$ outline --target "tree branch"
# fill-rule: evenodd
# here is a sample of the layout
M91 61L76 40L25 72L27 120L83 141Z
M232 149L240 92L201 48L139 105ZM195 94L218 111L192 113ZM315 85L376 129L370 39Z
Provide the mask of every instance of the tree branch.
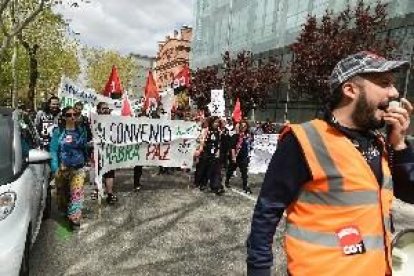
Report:
M16 26L14 30L11 34L11 36L15 36L23 30L28 24L34 20L34 19L43 9L46 1L49 1L47 0L41 0L40 4L20 25Z
M2 15L4 11L7 7L9 3L12 0L1 0L0 5L0 20L2 17Z
M44 7L46 2L50 0L40 0L40 2L37 8L27 17L18 25L14 27L10 34L5 36L3 39L2 44L0 48L0 57L3 55L6 49L10 44L13 38L23 31L22 30L29 24L29 23L33 21L38 14L42 11ZM1 8L5 4L6 4L11 0L3 0Z

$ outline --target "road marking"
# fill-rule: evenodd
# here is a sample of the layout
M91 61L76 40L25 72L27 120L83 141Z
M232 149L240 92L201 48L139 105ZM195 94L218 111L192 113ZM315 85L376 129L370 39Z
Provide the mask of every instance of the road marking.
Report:
M233 192L238 194L253 201L256 201L256 198L250 195L240 191L240 190L233 188L229 189Z

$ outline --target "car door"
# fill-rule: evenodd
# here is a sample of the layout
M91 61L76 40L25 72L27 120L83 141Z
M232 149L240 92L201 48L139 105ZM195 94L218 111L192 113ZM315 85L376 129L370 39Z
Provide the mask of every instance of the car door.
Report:
M20 144L22 148L21 152L22 156L21 160L25 163L26 171L27 169L32 177L28 184L32 186L31 202L32 206L31 215L33 226L33 230L37 231L40 226L41 220L41 215L43 210L42 205L44 198L44 187L45 163L33 164L28 165L27 163L29 152L30 150L38 147L38 140L33 125L27 118L21 117L19 121L20 135Z

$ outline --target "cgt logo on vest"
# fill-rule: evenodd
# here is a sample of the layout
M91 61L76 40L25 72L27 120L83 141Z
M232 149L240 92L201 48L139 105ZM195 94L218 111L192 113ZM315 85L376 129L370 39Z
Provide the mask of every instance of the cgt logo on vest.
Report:
M358 254L362 254L366 252L365 246L359 230L358 227L354 226L347 226L336 231L336 234L339 239L340 246L342 247L343 254L347 256Z

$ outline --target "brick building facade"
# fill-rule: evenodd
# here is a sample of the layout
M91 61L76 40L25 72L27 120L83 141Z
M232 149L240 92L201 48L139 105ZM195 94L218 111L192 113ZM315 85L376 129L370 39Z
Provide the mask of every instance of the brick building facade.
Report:
M155 67L157 86L160 91L170 86L173 79L174 75L181 71L184 66L189 64L189 55L191 47L190 48L192 37L192 28L187 26L182 26L180 31L175 30L173 37L167 35L165 41L159 42L159 49L156 58L156 69Z

